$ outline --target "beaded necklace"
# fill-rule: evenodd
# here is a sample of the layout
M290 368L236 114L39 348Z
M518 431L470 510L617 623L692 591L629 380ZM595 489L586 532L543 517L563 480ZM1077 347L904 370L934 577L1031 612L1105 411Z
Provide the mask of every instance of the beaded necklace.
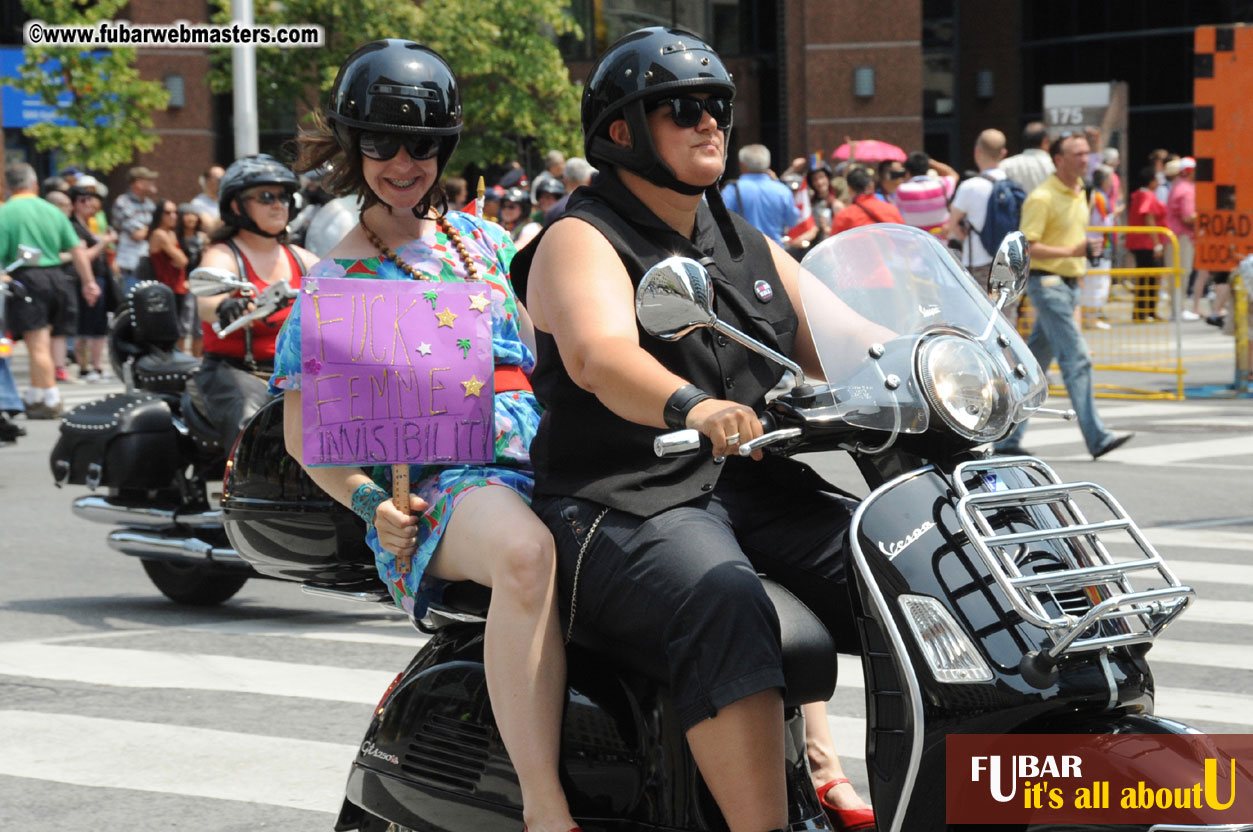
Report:
M359 222L368 239L384 258L391 261L414 280L427 280L431 278L400 258L396 253L386 246L374 231L368 225L361 214ZM459 232L445 217L436 218L436 224L452 241L466 269L468 279L472 281L479 280L477 268L469 255Z

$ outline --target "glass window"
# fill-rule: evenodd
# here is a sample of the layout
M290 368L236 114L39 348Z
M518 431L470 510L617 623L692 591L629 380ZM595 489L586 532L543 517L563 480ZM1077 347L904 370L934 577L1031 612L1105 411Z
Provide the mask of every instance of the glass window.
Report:
M923 80L924 116L947 116L953 114L954 102L954 63L953 54L944 54L924 55L924 75Z
M743 12L735 0L602 0L572 0L570 11L583 28L583 38L579 40L569 36L558 38L558 45L566 59L585 59L595 57L616 40L636 29L652 26L674 26L691 31L706 39L714 29L712 41L717 49L722 41L729 44L727 55L740 53L740 42L744 28L741 21Z

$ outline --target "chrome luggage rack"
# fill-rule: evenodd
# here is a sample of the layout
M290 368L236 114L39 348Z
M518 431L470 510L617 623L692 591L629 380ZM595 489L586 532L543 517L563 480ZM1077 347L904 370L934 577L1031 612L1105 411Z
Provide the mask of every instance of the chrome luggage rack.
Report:
M1187 608L1196 594L1192 588L1182 585L1128 514L1107 489L1090 482L1063 483L1051 466L1034 457L1014 456L972 461L958 465L951 480L960 499L955 509L963 530L1015 610L1028 623L1049 631L1055 642L1043 654L1054 662L1067 652L1093 651L1117 646L1152 642L1156 635ZM1014 533L994 533L987 516L992 510L1028 506L1047 507L1059 523L1055 526ZM1014 556L1026 544L1049 541L1067 541L1063 548L1067 562L1060 570L1023 575ZM1065 611L1054 617L1043 607L1046 600L1058 601L1057 593L1069 593L1084 592L1092 605L1080 616ZM1127 533L1143 555L1140 559L1115 560L1100 537L1110 533ZM994 472L999 469L1019 469L1038 485L1030 487L1001 489ZM1111 512L1112 520L1088 521L1074 497L1089 494ZM1134 571L1140 579L1156 577L1166 585L1136 590L1130 579ZM972 492L964 483L974 475L982 485ZM1115 622L1113 627L1097 627L1105 621Z

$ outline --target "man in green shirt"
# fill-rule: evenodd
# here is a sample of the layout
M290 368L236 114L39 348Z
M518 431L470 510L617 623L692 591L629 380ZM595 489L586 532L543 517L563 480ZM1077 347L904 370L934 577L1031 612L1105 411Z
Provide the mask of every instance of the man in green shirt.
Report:
M30 357L30 385L25 394L27 416L31 419L56 419L62 411L60 394L56 387L51 336L73 334L77 319L77 297L65 280L60 254L68 251L80 281L82 299L89 304L97 303L100 293L82 243L66 216L50 203L38 197L38 180L33 168L27 163L15 163L5 169L5 179L12 196L0 209L0 268L17 260L19 245L35 246L42 252L37 264L21 267L5 277L6 282L11 282L13 291L8 317L14 333L23 339Z

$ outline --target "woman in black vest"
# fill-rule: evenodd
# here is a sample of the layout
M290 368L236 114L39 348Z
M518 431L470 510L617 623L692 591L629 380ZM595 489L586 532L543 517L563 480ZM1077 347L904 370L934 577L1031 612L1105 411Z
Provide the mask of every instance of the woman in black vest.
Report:
M711 274L718 316L797 360L807 373L822 374L798 298L798 263L722 205L716 186L724 168L735 86L718 56L695 35L654 27L630 34L611 47L589 74L582 109L586 156L600 171L595 183L574 193L564 216L514 262L512 277L522 287L537 330L538 365L531 381L546 411L531 450L537 478L534 506L555 534L568 633L587 628L610 645L666 656L671 685L693 755L732 832L763 832L786 826L781 653L778 619L756 573L766 572L793 591L835 629L842 613L844 560L838 544L851 515L848 502L797 483L810 471L786 458L739 459L735 448L763 433L756 413L783 369L706 329L672 343L647 337L634 320L634 290L645 270L667 255L682 254L703 261ZM806 708L811 769L821 797L838 829L873 829L873 815L842 776L821 702ZM660 460L651 451L657 433L692 426L713 441L713 455Z

